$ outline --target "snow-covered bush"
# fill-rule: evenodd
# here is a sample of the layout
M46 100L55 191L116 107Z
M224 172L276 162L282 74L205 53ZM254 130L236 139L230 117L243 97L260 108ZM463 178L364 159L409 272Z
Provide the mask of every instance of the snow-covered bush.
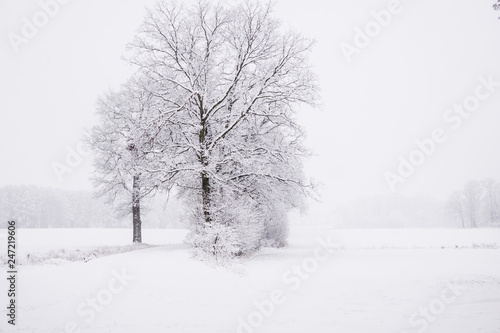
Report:
M193 231L188 235L187 244L193 248L195 257L210 261L214 258L217 263L225 263L229 260L238 257L249 255L259 250L262 246L269 247L285 247L288 234L288 224L286 211L282 205L277 204L273 206L251 202L248 198L226 197L219 195L212 201L210 213L211 224L206 222L199 204L189 217ZM190 203L196 207L195 202Z
M193 253L196 258L211 261L213 258L217 264L223 264L237 255L241 249L239 245L239 238L236 232L232 227L220 224L207 224L201 229L192 231L188 236L186 241L193 249Z
M264 229L263 217L258 207L248 205L246 201L235 198L228 199L221 195L213 199L210 214L211 223L207 223L199 205L197 207L196 202L187 203L196 207L188 217L191 225L191 232L186 242L194 249L195 256L203 259L209 256L215 257L217 261L223 262L229 259L253 253L260 248Z

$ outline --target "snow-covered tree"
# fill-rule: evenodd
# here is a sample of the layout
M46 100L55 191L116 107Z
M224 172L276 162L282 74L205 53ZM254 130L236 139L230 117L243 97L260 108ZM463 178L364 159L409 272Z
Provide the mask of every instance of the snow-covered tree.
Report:
M484 194L485 210L486 220L491 224L497 222L500 218L500 197L499 199L500 191L500 185L496 181L496 179L488 178L483 181Z
M473 180L466 183L462 190L453 192L449 200L449 210L453 217L460 220L463 227L467 226L474 228L483 225L496 226L500 220L500 184L494 179L488 178L481 181L477 180Z
M272 5L249 1L230 8L205 2L189 7L161 0L148 14L137 36L129 48L128 60L139 67L141 75L151 82L150 93L163 102L164 106L156 122L159 132L154 138L155 147L150 155L155 157L158 165L154 170L162 179L178 186L192 212L191 217L196 235L212 235L214 230L223 230L220 225L230 227L232 231L221 233L228 235L239 234L239 254L255 250L266 237L268 242L283 246L286 235L286 214L291 208L301 207L312 186L304 177L301 160L307 155L302 143L304 134L294 117L299 105L314 106L317 99L317 84L308 62L308 56L313 43L296 32L285 32L279 21L272 17Z
M139 78L134 77L117 91L110 91L102 96L98 101L97 113L100 123L91 130L89 141L91 147L95 155L94 161L95 173L93 180L100 196L104 196L111 202L115 202L121 212L132 213L133 229L133 243L142 243L141 228L141 200L155 191L159 184L151 172L144 171L155 163L151 156L153 130L151 126L151 115L155 109L154 98L146 88L147 84Z
M448 209L453 218L455 218L459 220L461 224L461 225L464 229L466 226L465 222L466 220L466 206L465 197L462 191L454 191L451 196L448 202Z

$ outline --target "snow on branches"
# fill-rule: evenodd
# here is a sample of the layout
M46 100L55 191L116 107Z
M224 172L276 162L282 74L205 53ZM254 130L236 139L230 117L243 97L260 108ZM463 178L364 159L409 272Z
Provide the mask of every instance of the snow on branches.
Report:
M283 246L286 241L286 215L290 209L303 207L304 199L315 190L303 173L302 161L309 153L303 146L304 132L295 119L296 109L302 105L315 106L318 99L316 78L309 65L308 59L313 42L294 32L286 32L272 14L272 5L249 1L230 8L202 1L192 6L185 6L167 1L161 1L149 10L144 22L134 40L128 47L127 59L138 68L136 81L138 89L134 91L131 104L138 113L126 127L127 138L103 140L111 151L121 142L129 148L126 161L123 154L116 157L145 179L144 188L177 188L191 211L189 218L193 226L192 245L208 253L225 253L229 256L251 253L263 245ZM228 244L228 251L214 250L218 244Z

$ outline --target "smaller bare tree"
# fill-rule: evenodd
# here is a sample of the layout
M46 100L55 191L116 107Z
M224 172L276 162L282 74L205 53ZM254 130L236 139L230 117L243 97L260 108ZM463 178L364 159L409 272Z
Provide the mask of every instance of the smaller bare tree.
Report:
M153 173L145 171L151 162L149 154L151 148L148 140L150 128L147 121L152 103L152 97L138 80L132 79L120 89L122 90L109 92L100 98L98 102L97 113L100 123L91 130L89 143L95 155L94 161L95 175L92 180L98 191L98 196L103 196L111 203L117 204L117 209L125 215L132 213L133 227L133 243L142 243L141 226L141 200L150 194L158 188L158 184L152 177Z

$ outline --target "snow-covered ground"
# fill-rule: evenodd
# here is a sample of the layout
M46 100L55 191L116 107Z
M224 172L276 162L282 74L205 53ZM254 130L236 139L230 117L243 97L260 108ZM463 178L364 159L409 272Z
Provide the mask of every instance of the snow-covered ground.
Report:
M185 230L144 230L143 242L162 246L99 258L88 262L61 262L57 264L23 265L18 268L18 313L16 330L9 326L5 314L0 324L1 332L114 332L118 333L157 332L249 333L253 332L376 333L431 332L447 333L500 332L500 229L457 230L445 229L357 230L339 230L316 227L292 227L289 247L282 249L265 249L240 265L229 269L217 268L192 260L183 242ZM88 249L99 246L128 245L131 239L131 230L109 229L68 229L34 230L20 229L18 233L18 244L21 257L38 251ZM7 280L1 277L0 289L2 302L6 304ZM1 252L5 252L5 229L0 234Z

